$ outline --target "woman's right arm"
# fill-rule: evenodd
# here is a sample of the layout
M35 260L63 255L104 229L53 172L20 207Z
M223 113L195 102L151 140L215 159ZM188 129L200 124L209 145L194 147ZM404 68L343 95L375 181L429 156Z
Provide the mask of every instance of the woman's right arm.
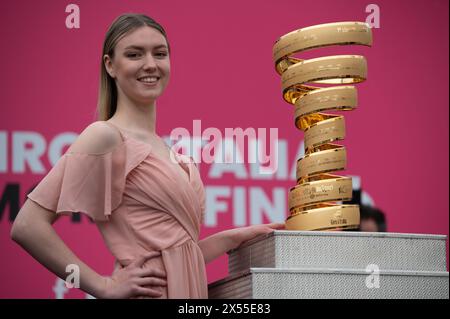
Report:
M80 260L65 244L55 231L52 225L58 218L56 214L27 199L14 221L11 231L11 238L22 247L39 262L61 279L66 280L67 276L66 267L70 264L76 264L79 268L80 289L97 298L126 298L143 296L150 297L159 297L163 294L155 287L167 285L164 274L158 270L150 269L145 270L140 267L148 260L158 256L160 252L151 252L138 258L128 266L117 271L110 277L101 276Z
M80 270L80 289L97 298L103 298L106 282L105 278L94 271L84 263L69 249L56 232L52 225L58 218L55 213L46 209L35 203L31 200L27 199L17 216L13 224L11 231L11 238L22 247L33 257L50 271L63 280L69 275L66 271L67 265L74 264L78 266Z

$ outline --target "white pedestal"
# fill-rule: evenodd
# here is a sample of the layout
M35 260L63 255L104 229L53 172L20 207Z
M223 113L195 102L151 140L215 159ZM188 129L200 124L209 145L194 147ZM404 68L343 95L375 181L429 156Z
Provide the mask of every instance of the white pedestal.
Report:
M275 231L272 234L261 236L243 245L238 249L229 253L229 276L209 285L209 298L215 298L382 298L449 298L448 273L446 269L446 236L389 233Z

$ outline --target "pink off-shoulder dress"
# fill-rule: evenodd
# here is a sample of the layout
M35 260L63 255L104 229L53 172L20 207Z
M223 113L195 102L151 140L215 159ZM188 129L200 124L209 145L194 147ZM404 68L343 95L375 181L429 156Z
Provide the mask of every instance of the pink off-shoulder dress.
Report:
M208 298L207 283L204 257L198 244L200 227L205 207L205 193L198 169L191 158L173 153L179 159L178 164L159 157L153 153L151 145L131 137L125 132L111 123L104 121L106 125L113 127L119 131L122 141L109 152L102 154L93 154L66 152L32 192L27 197L45 208L60 214L68 215L74 212L82 212L94 219L109 250L115 258L115 269L124 267L140 256L151 251L161 251L161 256L150 259L141 267L161 269L167 275L167 287L162 287L163 298Z

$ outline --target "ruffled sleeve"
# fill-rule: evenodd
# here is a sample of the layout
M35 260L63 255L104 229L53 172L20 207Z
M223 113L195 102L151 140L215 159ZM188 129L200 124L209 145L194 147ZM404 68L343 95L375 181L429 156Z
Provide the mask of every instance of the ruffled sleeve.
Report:
M126 155L126 146L122 143L109 152L102 154L65 153L48 173L27 197L44 207L58 214L68 215L74 212L83 212L96 221L107 221L112 212L121 204L127 172Z

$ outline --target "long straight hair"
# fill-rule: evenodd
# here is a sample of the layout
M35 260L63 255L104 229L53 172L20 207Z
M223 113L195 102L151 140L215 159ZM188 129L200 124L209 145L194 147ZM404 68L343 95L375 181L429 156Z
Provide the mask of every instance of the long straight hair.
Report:
M116 111L117 107L117 101L118 95L115 81L107 72L103 59L104 55L107 54L113 60L115 47L119 40L130 32L138 28L145 26L151 27L159 31L165 38L168 45L168 50L170 55L170 47L165 30L162 26L153 19L145 15L141 14L128 13L119 16L112 23L107 32L104 40L102 54L101 58L99 92L98 97L97 112L96 116L98 120L106 121L112 117Z

